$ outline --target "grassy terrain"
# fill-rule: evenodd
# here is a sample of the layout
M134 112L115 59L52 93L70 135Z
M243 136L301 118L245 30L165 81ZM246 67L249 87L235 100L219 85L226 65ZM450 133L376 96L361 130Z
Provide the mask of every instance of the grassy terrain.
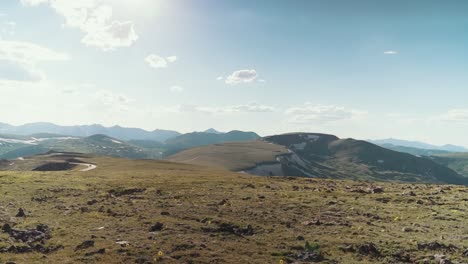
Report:
M434 161L450 168L462 175L463 175L468 178L468 153L451 153L449 154L439 155L431 157Z
M165 148L166 146L165 156L173 155L183 150L195 147L221 143L228 142L251 141L258 139L259 135L253 132L235 131L236 130L225 133L218 134L212 133L200 132L196 132L184 134L174 138L165 141Z
M45 239L42 247L54 252L0 253L0 263L11 261L18 263L235 263L309 263L302 258L323 258L323 263L419 263L432 263L434 254L443 253L454 262L467 263L463 253L468 246L468 188L459 186L418 185L385 183L379 184L383 190L365 182L295 178L258 177L191 165L159 161L130 160L111 158L81 158L87 162L98 164L97 169L85 173L77 170L57 172L0 172L0 221L21 230L34 228L39 224L45 224L51 229L50 238ZM0 234L0 251L5 251L13 245L25 246L4 232ZM27 217L15 217L20 207L25 209ZM117 241L129 241L126 246L118 245Z
M351 139L340 139L332 135L308 133L292 133L281 135L271 136L255 141L218 144L188 149L167 158L171 161L222 168L233 171L245 171L256 175L285 176L298 176L320 178L398 182L418 183L455 184L468 185L468 179L442 164L436 163L428 157L421 158L405 153L394 151L363 141Z
M270 144L266 141L256 140L258 141L236 142L212 145L193 148L179 153L168 158L171 161L215 167L219 168L223 168L234 171L240 170L253 167L259 163L272 162L276 162L276 156L287 153L289 153L285 147L274 144Z

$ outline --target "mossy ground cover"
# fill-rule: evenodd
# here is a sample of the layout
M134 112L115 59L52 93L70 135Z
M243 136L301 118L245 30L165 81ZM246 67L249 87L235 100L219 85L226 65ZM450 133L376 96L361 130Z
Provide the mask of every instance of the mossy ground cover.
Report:
M259 177L195 166L168 162L106 158L83 159L98 165L97 169L85 173L77 170L57 172L0 171L0 222L11 225L15 230L34 230L40 223L50 228L50 237L31 244L38 248L25 253L14 252L11 245L28 248L29 244L16 240L7 231L0 234L0 263L11 261L18 263L295 263L308 263L315 260L325 263L432 263L434 254L444 254L455 263L467 263L468 259L464 254L468 246L468 188L461 186L420 185L389 183L377 183L281 177ZM26 211L26 217L16 217L20 207ZM40 248L51 249L47 253Z

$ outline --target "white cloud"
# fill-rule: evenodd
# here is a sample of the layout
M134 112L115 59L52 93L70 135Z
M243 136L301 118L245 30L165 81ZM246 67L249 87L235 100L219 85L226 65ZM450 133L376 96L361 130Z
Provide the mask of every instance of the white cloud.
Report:
M248 69L244 70L240 70L234 72L226 78L226 84L234 85L244 83L250 83L256 80L258 76L257 71L253 69L249 70Z
M176 61L177 61L177 56L170 56L166 58L168 62L172 63Z
M47 0L20 0L21 4L25 6L36 6L40 4L46 3L49 1Z
M216 114L222 114L245 113L259 113L274 112L274 107L269 106L260 104L255 102L250 102L252 103L237 105L219 106L215 107L207 106L201 106L188 104L176 105L177 106L164 107L162 111L166 112L179 113L193 113Z
M123 111L128 109L129 104L135 101L135 100L123 94L116 93L109 90L101 90L96 92L94 96L99 107L105 106L105 107Z
M74 1L66 0L21 0L21 3L26 6L36 6L42 3L48 3L57 13L65 18L65 26L72 28L76 28L82 31L85 35L81 41L85 45L99 48L105 51L111 51L121 47L130 47L138 38L134 28L134 23L131 21L118 21L112 19L113 14L113 10L110 5L104 4L98 0L78 0Z
M16 22L12 21L7 21L9 22L4 22L0 30L1 35L8 36L14 35L16 26Z
M145 60L149 65L150 67L158 69L159 68L166 68L168 64L166 60L166 59L155 54L151 54L145 58Z
M93 46L98 47L106 51L113 50L118 47L127 47L132 45L138 38L138 37L134 29L133 23L129 21L125 22L114 21L112 24L106 26L89 32L81 41L88 46Z
M224 79L224 77L222 76L220 76L215 79L218 81L220 81Z
M45 61L64 61L70 59L67 54L56 52L49 49L29 42L9 41L0 40L0 68L2 68L2 73L0 79L22 81L36 81L45 79L45 75L41 70L37 68L37 63Z
M263 79L259 79L258 82L263 83L265 83L267 81Z
M172 56L165 58L155 54L149 54L145 59L149 66L156 69L163 68L167 68L169 64L174 62L178 59L177 58L176 56Z
M294 123L302 124L315 123L326 123L339 121L353 119L356 115L364 113L356 110L350 110L340 106L330 105L316 105L309 103L307 103L302 106L287 108L286 113L289 117L289 122Z
M386 51L384 51L384 54L387 55L397 55L398 53L398 51L390 50Z
M431 120L457 123L464 123L468 122L468 109L452 109L444 113L436 116L432 118L431 119Z
M172 92L179 93L184 91L185 90L184 87L178 86L172 86L171 88L170 86L170 91Z
M260 104L255 102L252 102L244 105L240 105L232 106L227 109L228 111L237 112L273 112L274 110L274 108L270 106Z

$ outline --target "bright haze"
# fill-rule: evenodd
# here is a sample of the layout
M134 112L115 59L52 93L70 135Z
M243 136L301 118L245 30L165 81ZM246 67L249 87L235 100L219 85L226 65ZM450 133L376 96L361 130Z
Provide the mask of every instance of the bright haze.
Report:
M216 0L79 0L1 0L0 5L0 107L3 122L15 125L41 121L53 122L62 125L92 124L115 125L152 129L161 128L186 132L214 127L223 131L235 129L255 131L263 135L295 131L321 132L364 139L386 138L390 137L424 141L436 144L456 144L468 146L468 108L467 101L468 65L467 2L459 1L406 0L384 1L367 0L345 1L297 0L293 1L251 0L222 1Z

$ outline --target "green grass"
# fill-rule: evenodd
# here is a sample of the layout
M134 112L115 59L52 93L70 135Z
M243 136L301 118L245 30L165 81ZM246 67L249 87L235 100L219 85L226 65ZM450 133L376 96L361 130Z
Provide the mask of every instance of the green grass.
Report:
M433 160L454 170L460 174L466 176L464 177L468 177L468 153L450 153L452 154L448 154L433 156L432 158Z
M408 254L412 262L417 262L443 252L451 259L462 263L467 260L461 254L468 245L468 217L468 188L459 186L417 185L386 183L378 184L386 190L380 194L366 194L353 191L372 185L365 182L276 177L258 177L192 165L158 161L131 160L111 158L92 158L83 160L98 164L98 168L88 172L71 171L55 172L0 172L0 218L4 223L6 217L16 221L16 228L30 228L40 223L47 224L52 230L52 237L46 244L63 245L63 249L50 254L34 253L18 254L0 253L0 262L35 263L134 263L139 259L146 259L151 263L264 263L294 263L293 255L318 249L326 259L323 263L397 263L395 255ZM372 242L382 254L378 257L364 256L355 252L345 252L339 248L349 245L356 246ZM459 249L449 252L442 250L418 250L417 243L434 241L454 245ZM245 228L250 225L255 235L238 235L218 231L223 224ZM145 190L130 195L112 196L109 191L137 188ZM92 248L75 251L76 246L92 238L96 244ZM0 237L0 248L13 243L4 232ZM29 215L25 218L13 218L19 208L25 208ZM161 231L150 233L149 228L157 222L165 224ZM89 256L85 254L105 247L106 253ZM129 246L123 247L115 243L118 239L129 241ZM413 232L403 232L402 227L411 227ZM411 190L416 196L407 195ZM160 251L164 256L157 256ZM315 225L317 219L321 224Z

